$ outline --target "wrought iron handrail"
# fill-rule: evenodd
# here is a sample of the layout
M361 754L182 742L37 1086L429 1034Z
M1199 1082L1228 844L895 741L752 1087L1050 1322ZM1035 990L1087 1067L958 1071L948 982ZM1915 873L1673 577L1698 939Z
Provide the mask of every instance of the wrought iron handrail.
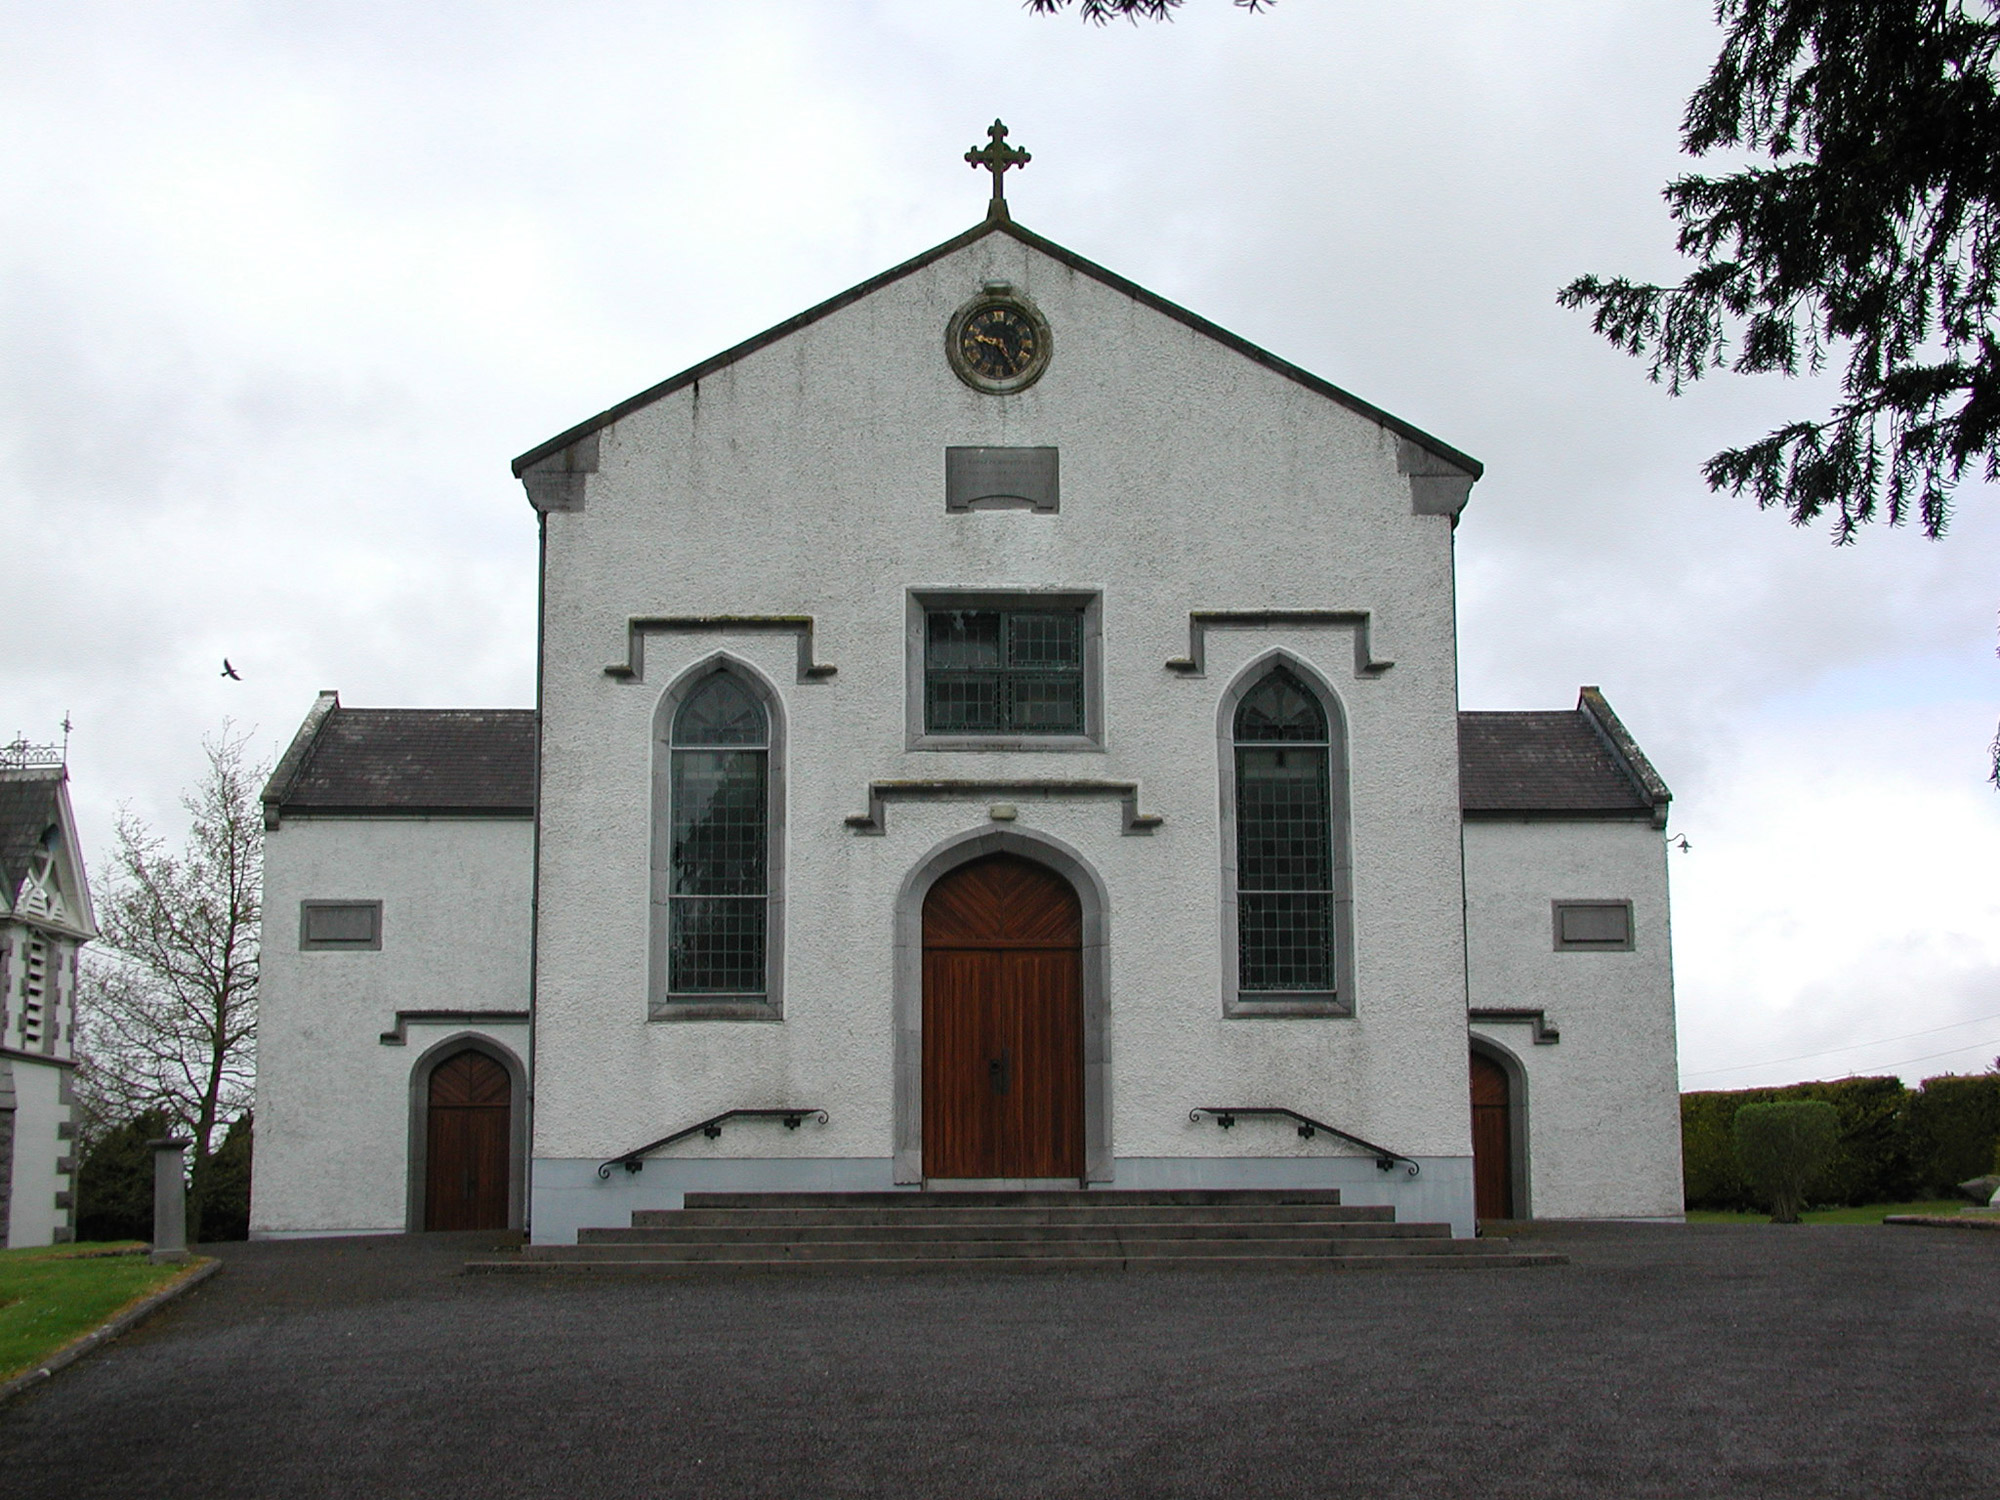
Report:
M1322 1131L1348 1142L1373 1155L1378 1169L1385 1172L1392 1170L1398 1161L1407 1163L1407 1175L1414 1177L1420 1174L1420 1166L1414 1158L1375 1144L1353 1134L1285 1107L1197 1107L1189 1110L1189 1120L1196 1123L1203 1113L1215 1117L1217 1125L1224 1130L1232 1128L1237 1117L1263 1116L1287 1118L1295 1122L1298 1135L1303 1139L1310 1139L1317 1133Z
M815 1117L819 1124L828 1124L829 1114L822 1108L805 1107L801 1108L744 1108L732 1109L664 1136L650 1143L601 1163L597 1169L598 1178L609 1180L613 1166L622 1166L628 1174L643 1171L645 1155L697 1134L713 1139L718 1138L725 1123L735 1119L752 1118L774 1118L782 1120L787 1130L796 1130L806 1117Z

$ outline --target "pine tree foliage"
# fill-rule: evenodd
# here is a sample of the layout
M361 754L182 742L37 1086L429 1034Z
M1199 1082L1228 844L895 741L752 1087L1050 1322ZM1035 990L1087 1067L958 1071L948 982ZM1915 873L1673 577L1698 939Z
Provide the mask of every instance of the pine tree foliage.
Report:
M164 1135L170 1127L164 1111L146 1111L131 1119L102 1130L80 1154L77 1181L77 1234L82 1241L152 1240L154 1224L154 1164L150 1141Z
M87 1114L116 1120L156 1108L192 1140L188 1224L190 1236L199 1238L222 1128L249 1108L254 1078L262 885L261 767L245 763L246 738L225 727L220 737L203 741L208 765L200 782L181 799L191 819L186 845L178 853L129 812L118 821L110 887L99 909L100 944L90 950L80 1002Z
M1748 153L1752 163L1722 176L1683 175L1664 189L1682 252L1699 263L1676 287L1583 275L1559 293L1564 306L1596 308L1592 327L1628 353L1650 358L1650 375L1676 393L1714 369L1794 375L1819 371L1845 352L1842 396L1825 419L1790 421L1754 443L1715 454L1704 467L1711 487L1749 495L1803 525L1831 512L1835 541L1848 543L1862 524L1915 518L1932 538L1947 529L1954 490L1968 471L2000 481L2000 323L1996 323L1995 251L2000 248L2000 94L1996 94L1996 9L1984 0L1717 0L1726 43L1684 116L1682 145L1689 154Z
M1142 18L1167 21L1184 0L1081 0L1079 13L1082 19L1093 24L1102 25L1113 19L1126 19L1136 21ZM1076 0L1027 0L1028 9L1039 14L1053 14L1069 8ZM1239 8L1254 12L1268 9L1276 0L1231 0Z

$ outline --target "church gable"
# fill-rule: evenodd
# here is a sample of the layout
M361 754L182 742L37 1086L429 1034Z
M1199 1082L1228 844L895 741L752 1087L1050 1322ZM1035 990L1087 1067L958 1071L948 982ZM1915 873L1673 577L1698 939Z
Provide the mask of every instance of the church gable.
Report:
M1480 462L1398 417L1092 261L1013 222L1003 213L607 409L519 456L511 465L538 511L582 509L586 476L599 471L601 434L623 420L683 391L699 392L700 385L757 354L781 344L994 236L1005 237L1055 267L1109 290L1379 427L1397 441L1397 470L1408 478L1415 512L1456 516L1484 469Z
M86 938L95 935L94 917L66 792L66 770L59 764L49 766L0 767L0 913Z

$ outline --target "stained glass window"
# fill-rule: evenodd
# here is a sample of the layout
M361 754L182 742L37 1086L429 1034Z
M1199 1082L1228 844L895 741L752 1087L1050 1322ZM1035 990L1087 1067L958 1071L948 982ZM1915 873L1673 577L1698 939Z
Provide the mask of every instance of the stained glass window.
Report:
M1335 991L1333 839L1328 770L1330 747L1327 715L1316 697L1289 671L1278 666L1239 703L1234 724L1236 786L1238 978L1240 992L1329 993Z
M680 705L671 725L668 990L673 997L758 996L765 995L769 846L768 809L769 720L763 705L737 677L720 670L702 681Z
M1080 735L1086 733L1084 703L1083 614L1080 609L1004 610L935 608L927 611L925 651L925 730L932 734Z

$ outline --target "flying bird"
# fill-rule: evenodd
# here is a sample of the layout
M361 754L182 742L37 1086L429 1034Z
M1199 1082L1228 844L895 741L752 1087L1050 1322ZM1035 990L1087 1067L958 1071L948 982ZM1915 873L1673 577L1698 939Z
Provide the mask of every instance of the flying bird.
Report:
M223 661L221 675L233 680L242 681L240 675L225 656Z

